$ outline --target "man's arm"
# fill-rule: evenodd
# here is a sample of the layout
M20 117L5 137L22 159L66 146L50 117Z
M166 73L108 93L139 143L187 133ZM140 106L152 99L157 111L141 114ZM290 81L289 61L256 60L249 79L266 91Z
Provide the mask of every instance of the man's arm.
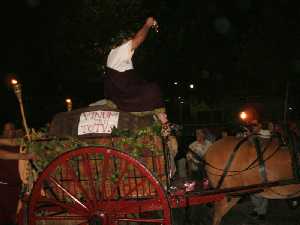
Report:
M152 17L148 17L146 21L142 28L138 31L132 40L132 48L133 50L139 47L143 42L146 38L151 27L155 26L157 23L157 21Z
M18 153L13 153L5 150L1 150L0 148L0 159L11 160L28 160L33 159L35 158L34 154Z
M21 144L18 144L18 139L16 138L0 138L0 145L11 146L18 146Z

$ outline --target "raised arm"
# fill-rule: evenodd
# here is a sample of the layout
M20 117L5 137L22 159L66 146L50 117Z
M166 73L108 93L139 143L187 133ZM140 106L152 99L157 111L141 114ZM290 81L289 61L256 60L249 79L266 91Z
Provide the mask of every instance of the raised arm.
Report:
M139 47L143 42L146 38L150 29L155 26L157 25L157 21L152 17L148 17L145 23L135 35L132 40L132 46L133 50Z

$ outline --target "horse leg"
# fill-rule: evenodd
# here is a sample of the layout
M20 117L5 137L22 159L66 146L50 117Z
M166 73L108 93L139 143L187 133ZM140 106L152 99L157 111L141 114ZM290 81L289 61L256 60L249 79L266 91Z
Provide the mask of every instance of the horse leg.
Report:
M229 199L226 197L220 201L215 202L214 205L214 209L213 224L211 225L218 225L220 224L223 217L235 204L236 206L236 204L240 198L231 198Z

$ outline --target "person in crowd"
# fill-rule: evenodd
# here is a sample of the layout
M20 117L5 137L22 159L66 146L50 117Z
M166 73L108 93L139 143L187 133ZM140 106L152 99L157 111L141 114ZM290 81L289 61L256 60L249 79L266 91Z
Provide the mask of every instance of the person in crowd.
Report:
M211 130L207 128L203 128L203 131L206 135L206 139L212 143L216 141L216 137Z
M254 209L253 210L249 215L257 219L262 221L266 219L267 210L268 206L268 199L265 198L255 194L250 196L252 204L254 205Z
M273 136L278 139L279 142L281 146L287 145L286 134L285 136L284 130L281 124L277 122L273 123L273 129L272 136Z
M249 136L251 133L251 126L241 125L240 125L238 129L235 133L235 136L238 138L243 138Z
M196 132L196 140L189 145L189 147L190 151L186 155L189 171L192 177L196 179L203 179L205 176L204 169L204 165L196 158L203 158L209 147L212 143L211 141L207 140L205 132L201 129L197 129Z
M251 216L257 219L262 221L265 220L267 212L268 204L268 199L265 198L258 195L252 194L254 195L250 195L250 197L251 201L254 206L254 208L250 215ZM268 128L268 124L269 123L265 122L262 123L256 120L255 120L251 122L251 130L252 134L254 134L258 135L258 137L263 139L267 139L271 138L271 132Z
M300 131L299 127L298 127L296 122L295 121L291 121L288 123L288 127L291 132L293 132L294 135L298 137L300 137Z
M218 140L224 138L228 136L230 136L230 132L228 128L226 127L221 127L219 130L216 140Z
M227 137L229 134L227 130L225 129L224 128L221 132L221 138Z
M261 132L262 124L256 120L254 120L250 122L250 132L253 134L259 134L260 130Z
M258 127L257 134L258 134L260 138L265 139L270 139L272 135L272 134L274 127L273 129L273 124L270 122L263 122L260 127L259 129Z
M292 121L291 120L288 124L288 139L289 145L293 148L295 148L299 155L300 149L300 129L298 127L296 122Z
M19 148L14 140L16 133L15 124L8 122L4 124L1 138L0 139L0 225L12 225L16 223L16 214L19 196L19 193L21 189L21 181L19 176L18 167L18 160L24 159L25 160L33 159L36 157L32 154L25 154L19 153Z

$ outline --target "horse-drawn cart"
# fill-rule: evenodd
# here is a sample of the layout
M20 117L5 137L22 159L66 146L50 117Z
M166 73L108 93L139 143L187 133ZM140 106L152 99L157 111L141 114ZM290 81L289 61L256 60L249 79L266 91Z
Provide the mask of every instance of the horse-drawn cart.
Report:
M37 154L39 158L34 162L38 168L38 176L30 190L29 195L20 214L20 225L53 224L75 225L84 224L172 224L171 208L183 207L190 205L205 203L221 199L224 194L216 194L201 196L186 192L183 185L181 189L170 185L169 173L171 169L169 163L175 154L164 149L164 140L160 137L152 115L141 117L122 112L89 107L89 108L58 114L52 122L48 136L32 141L29 148ZM30 174L29 179L35 176ZM113 126L117 128L112 130Z
M52 122L48 135L32 142L27 146L37 154L39 159L34 162L39 169L35 180L33 175L28 176L35 182L25 182L29 188L29 197L25 198L19 221L19 225L37 225L41 224L62 225L80 225L153 224L172 225L172 208L181 208L211 202L216 202L213 225L219 224L223 215L238 201L232 200L226 196L238 197L247 192L260 192L267 195L278 190L284 193L299 193L298 181L293 177L290 169L284 175L283 170L275 175L272 160L278 168L281 155L287 160L289 155L275 146L261 153L261 158L270 162L266 167L271 173L266 175L269 180L261 180L262 162L258 160L258 153L250 142L242 141L232 138L222 140L211 147L208 156L213 165L218 165L220 169L214 167L206 168L214 189L204 189L201 185L192 191L181 182L170 183L173 159L176 152L169 143L164 145L165 139L160 137L160 131L154 120L152 114L144 117L96 106L58 114ZM226 157L220 165L217 160L221 159L219 149ZM250 162L250 170L243 170L244 166L248 167ZM283 189L286 184L291 189ZM242 159L249 160L242 164ZM242 156L247 151L247 157ZM249 183L246 178L250 177Z

